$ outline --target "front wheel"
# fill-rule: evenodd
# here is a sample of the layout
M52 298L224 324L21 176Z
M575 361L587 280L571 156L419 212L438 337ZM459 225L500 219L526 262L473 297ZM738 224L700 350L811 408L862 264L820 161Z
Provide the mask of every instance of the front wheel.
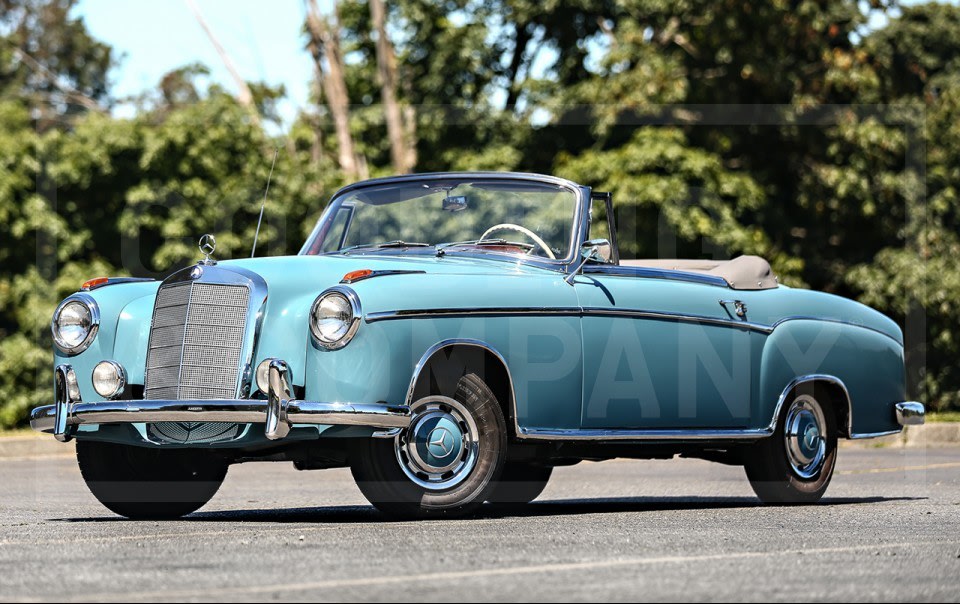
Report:
M778 421L777 428L773 435L760 441L748 451L745 463L745 470L754 491L764 503L777 504L810 504L819 501L828 487L835 467L837 451L837 431L835 415L823 398L816 398L812 390L798 390L793 393Z
M168 450L90 441L78 441L76 447L78 461L82 476L93 495L107 508L117 514L132 519L169 519L178 518L197 510L209 501L219 489L226 475L228 464L210 451L193 449L174 449Z
M469 374L460 378L454 398L437 395L423 397L411 405L412 420L409 426L393 439L369 439L361 442L351 456L351 469L360 490L371 503L389 517L411 518L466 515L476 510L486 499L502 470L506 454L506 427L503 413L493 393L477 375Z
M545 489L551 476L553 467L521 462L509 462L505 465L500 479L489 496L490 503L509 506L529 503L538 497Z

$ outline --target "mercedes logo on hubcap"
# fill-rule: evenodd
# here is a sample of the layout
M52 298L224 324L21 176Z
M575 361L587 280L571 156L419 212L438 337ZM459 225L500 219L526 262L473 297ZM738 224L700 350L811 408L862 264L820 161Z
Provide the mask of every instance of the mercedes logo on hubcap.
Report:
M451 453L453 446L453 437L446 428L438 427L431 432L428 439L428 445L431 449L438 450L442 453L436 457L443 458Z

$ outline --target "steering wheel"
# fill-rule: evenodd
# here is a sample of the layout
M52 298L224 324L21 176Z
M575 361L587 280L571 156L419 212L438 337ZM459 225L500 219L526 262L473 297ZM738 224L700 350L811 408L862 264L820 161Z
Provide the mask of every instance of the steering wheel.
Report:
M503 223L491 227L484 232L478 241L483 241L493 232L500 230L510 230L518 232L525 235L531 239L544 250L547 256L552 260L556 260L556 257L545 241L529 229L520 225L509 223Z

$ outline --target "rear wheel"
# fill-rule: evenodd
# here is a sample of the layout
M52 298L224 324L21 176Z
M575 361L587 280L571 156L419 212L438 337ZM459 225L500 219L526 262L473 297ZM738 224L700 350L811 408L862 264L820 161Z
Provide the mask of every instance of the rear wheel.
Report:
M508 462L505 466L500 478L489 497L490 503L505 505L515 505L529 503L538 497L546 487L553 470L552 466L546 466L520 462Z
M360 490L373 505L389 516L407 518L466 515L476 510L486 499L502 470L506 452L506 428L502 411L495 397L483 381L476 374L467 374L459 380L454 398L436 395L423 397L411 405L412 423L393 440L368 439L361 442L351 456L351 469Z
M829 485L835 467L837 451L837 431L835 415L822 395L818 398L812 388L795 390L779 419L775 433L756 444L748 453L745 468L753 490L764 503L779 504L797 504L814 503L820 500Z
M177 518L195 511L212 499L224 480L229 465L210 451L194 449L159 449L89 441L78 441L76 447L78 461L82 476L93 495L108 509L119 515L134 519L168 519Z

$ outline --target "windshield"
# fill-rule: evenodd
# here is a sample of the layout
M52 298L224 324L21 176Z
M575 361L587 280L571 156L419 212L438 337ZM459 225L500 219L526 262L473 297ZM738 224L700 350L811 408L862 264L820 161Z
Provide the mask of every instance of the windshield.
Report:
M300 253L309 254L393 253L431 248L439 253L472 250L499 253L522 254L543 259L564 259L569 255L577 197L576 192L567 186L530 180L488 178L415 179L370 186L350 191L334 198Z

